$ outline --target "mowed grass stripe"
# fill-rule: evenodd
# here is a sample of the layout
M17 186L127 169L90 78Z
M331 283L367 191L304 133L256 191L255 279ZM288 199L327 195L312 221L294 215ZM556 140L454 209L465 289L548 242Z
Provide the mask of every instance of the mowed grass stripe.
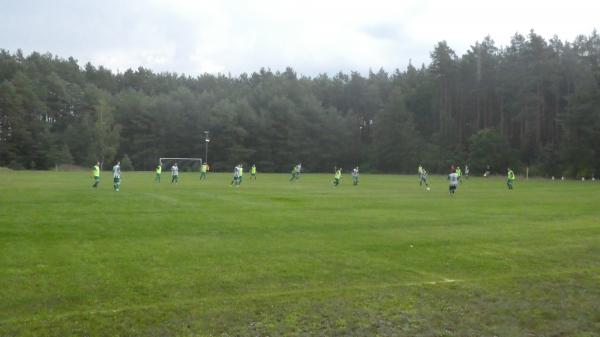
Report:
M526 279L574 274L583 275L594 278L600 278L600 269L596 270L584 269L586 270L565 270L548 273L523 274L518 276L510 275L491 277L483 277L471 279L451 279L439 277L431 281L396 283L364 284L360 284L349 286L330 288L323 287L319 288L317 287L301 289L294 289L266 292L246 293L233 296L210 296L192 300L168 301L144 304L115 308L98 308L87 311L74 311L46 317L15 318L0 322L0 324L33 322L38 321L49 324L53 321L71 318L74 316L93 315L101 315L112 314L127 311L134 311L162 307L177 307L195 304L202 304L213 303L224 300L233 301L249 301L259 298L266 298L286 296L292 296L339 293L355 291L368 291L376 289L431 286L448 284L449 283L479 283L493 281L513 279Z
M81 324L66 319L52 329L43 322L105 310L121 310L117 316L124 322L135 322L174 334L245 331L255 309L268 314L265 304L272 296L285 296L290 303L285 312L310 318L306 305L318 305L320 314L328 316L330 303L344 302L344 310L368 305L373 319L387 317L391 309L382 307L382 301L367 298L383 296L388 288L407 286L417 288L404 298L390 290L389 299L398 308L417 304L418 292L429 282L460 281L460 292L469 296L475 287L493 297L500 293L517 304L524 295L513 284L522 277L533 290L550 277L557 290L545 283L549 303L560 300L557 294L574 277L584 285L597 283L600 230L598 207L600 186L590 182L554 182L537 179L517 182L515 191L507 191L502 178L472 178L462 184L455 198L448 197L446 177L431 177L432 191L420 189L415 176L363 175L359 187L352 186L348 175L338 189L331 186L332 175L306 174L298 182L290 183L286 174L259 174L258 181L245 180L240 188L229 187L229 174L211 174L207 181L199 182L197 174L184 173L179 184L169 184L166 174L161 184L153 183L153 173L124 173L121 193L113 193L109 176L105 172L99 190L93 191L87 173L33 172L3 172L0 181L0 298L0 328L18 335L27 335L20 322L38 322L37 334L60 335ZM195 314L231 317L217 328L205 321L194 330L168 325L156 317L175 315L180 304ZM298 327L287 323L272 323L283 335L293 335ZM590 310L598 289L589 289L580 310ZM144 309L151 306L157 321L141 323ZM94 319L94 326L106 326L115 322ZM210 311L195 304L210 300ZM219 299L240 303L218 305ZM418 319L432 313L411 313ZM125 331L108 329L111 334Z

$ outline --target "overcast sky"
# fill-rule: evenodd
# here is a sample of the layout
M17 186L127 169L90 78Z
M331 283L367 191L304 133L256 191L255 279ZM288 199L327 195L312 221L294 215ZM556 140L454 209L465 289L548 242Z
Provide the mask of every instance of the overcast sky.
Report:
M405 0L387 1L365 0L295 0L244 1L158 0L46 0L0 0L0 47L13 52L20 48L26 53L34 51L49 52L65 58L73 55L83 66L87 61L119 71L142 66L158 71L169 71L195 75L207 72L236 74L255 71L263 67L282 71L287 65L304 75L355 70L363 73L382 67L387 70L404 69L410 58L415 65L429 62L429 54L436 42L446 40L458 54L462 54L476 41L490 34L498 45L506 45L517 31L526 35L531 28L548 39L557 34L562 40L572 40L579 34L590 34L594 28L600 28L600 0L531 1L521 0L490 1L482 0Z

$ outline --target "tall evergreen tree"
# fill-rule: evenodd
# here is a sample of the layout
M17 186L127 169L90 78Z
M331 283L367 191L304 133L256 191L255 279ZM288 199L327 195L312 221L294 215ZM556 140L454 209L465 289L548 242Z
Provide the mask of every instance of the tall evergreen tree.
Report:
M474 170L489 160L493 166L512 165L531 166L536 173L550 175L586 176L599 174L600 39L596 31L567 42L556 37L546 40L532 30L528 35L514 34L508 46L498 48L490 36L475 42L464 55L458 56L445 41L436 44L431 53L431 63L387 72L381 69L363 74L355 72L305 77L288 68L280 72L263 69L236 77L206 74L192 77L170 73L157 73L145 68L129 69L122 73L114 73L100 65L85 64L82 68L74 58L63 59L51 54L0 51L0 165L18 168L45 169L64 163L88 166L98 159L108 163L127 154L136 169L152 169L160 156L203 156L205 130L210 130L212 139L209 160L215 170L228 169L237 162L255 163L264 171L288 171L295 162L302 161L306 169L312 171L330 171L333 166L347 167L358 164L364 169L412 172L417 161L422 162L432 171L445 172L450 164L471 161ZM490 148L501 156L489 159Z

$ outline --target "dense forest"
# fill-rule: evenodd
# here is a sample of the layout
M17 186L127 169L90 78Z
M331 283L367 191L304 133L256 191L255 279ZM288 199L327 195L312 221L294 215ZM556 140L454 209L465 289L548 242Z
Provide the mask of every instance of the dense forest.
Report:
M204 157L204 131L209 129L211 138L208 160L216 170L229 170L236 162L255 163L261 171L288 171L299 160L308 171L330 171L335 165L347 168L359 164L364 172L414 172L419 162L433 172L446 172L450 164L469 165L475 174L489 164L496 173L504 172L509 165L521 172L528 166L531 174L543 175L590 176L600 172L600 37L595 30L589 36L581 35L571 42L564 42L557 38L546 40L532 31L527 35L514 34L508 46L497 46L489 36L476 43L460 57L443 41L433 47L430 65L412 66L390 73L380 70L363 75L357 72L311 77L299 75L291 68L276 72L266 69L236 76L206 74L194 77L173 73L156 73L144 68L115 73L99 65L86 64L82 68L74 58L65 59L48 54L0 51L0 165L18 169L48 169L65 163L90 167L97 159L108 165L126 156L137 170L150 170L161 156Z

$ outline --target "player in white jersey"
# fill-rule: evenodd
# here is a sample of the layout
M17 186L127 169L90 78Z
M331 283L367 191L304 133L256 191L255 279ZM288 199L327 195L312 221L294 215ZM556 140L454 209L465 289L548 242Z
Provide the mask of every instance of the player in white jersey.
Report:
M298 163L297 165L293 167L292 174L290 180L290 181L294 181L299 179L300 178L301 170L302 170L301 163Z
M422 185L424 184L426 188L429 188L428 180L428 174L426 170L420 167L421 168L420 175L420 187L424 186Z
M114 191L119 192L120 188L121 179L121 175L120 162L117 162L117 164L113 166L113 177L114 183L113 188L114 186Z
M172 167L171 166L172 178L171 183L178 183L178 174L179 170L177 164L178 163L174 163Z
M232 180L230 186L238 185L238 180L240 176L240 169L239 165L237 165L234 167Z
M453 169L452 173L449 174L448 179L450 183L449 186L449 193L453 196L455 192L459 182L457 173Z
M359 181L359 167L357 166L352 170L352 174L353 184L354 186L358 185Z

